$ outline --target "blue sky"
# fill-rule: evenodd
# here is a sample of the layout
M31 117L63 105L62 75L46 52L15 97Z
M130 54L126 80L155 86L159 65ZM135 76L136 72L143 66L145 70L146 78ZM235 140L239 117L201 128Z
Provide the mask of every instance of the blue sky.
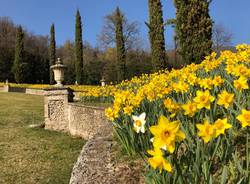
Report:
M103 23L103 17L113 11L118 5L130 21L138 21L140 26L141 34L146 44L147 40L147 29L144 23L148 18L148 13L147 0L0 0L0 16L8 16L17 24L21 24L26 29L35 34L48 35L49 33L51 23L55 23L56 29L56 36L57 44L60 45L64 43L67 39L74 40L74 32L75 14L77 7L80 10L83 23L83 40L90 42L92 46L97 46L97 36L101 31ZM226 29L233 33L233 44L244 43L250 43L250 0L214 0L210 8L212 17L215 22L223 24ZM175 15L175 10L173 4L173 0L162 0L164 15L164 19L173 18ZM168 47L172 47L173 43L172 41L173 31L171 28L166 28L166 40Z

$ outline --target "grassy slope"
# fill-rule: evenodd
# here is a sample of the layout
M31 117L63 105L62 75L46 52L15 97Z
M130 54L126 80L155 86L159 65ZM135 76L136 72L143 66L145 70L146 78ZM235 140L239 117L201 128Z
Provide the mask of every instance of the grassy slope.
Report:
M8 184L11 183L33 184L46 183L59 184L68 183L73 165L84 143L84 141L80 139L74 139L65 134L50 131L42 129L33 129L26 127L30 124L35 124L43 121L43 98L44 97L13 93L0 93L0 183Z

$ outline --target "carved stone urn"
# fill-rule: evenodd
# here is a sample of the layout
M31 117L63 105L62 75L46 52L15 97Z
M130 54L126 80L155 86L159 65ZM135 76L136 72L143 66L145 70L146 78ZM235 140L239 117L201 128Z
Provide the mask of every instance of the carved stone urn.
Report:
M55 65L53 65L49 68L52 70L54 74L54 79L56 82L55 86L58 87L63 87L63 84L62 83L64 79L64 73L66 68L67 68L65 64L64 66L60 58L58 58Z

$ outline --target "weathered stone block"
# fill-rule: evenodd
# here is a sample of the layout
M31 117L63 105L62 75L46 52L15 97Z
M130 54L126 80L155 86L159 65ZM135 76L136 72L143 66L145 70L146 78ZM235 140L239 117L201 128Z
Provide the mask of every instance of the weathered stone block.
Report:
M4 85L3 88L3 92L9 92L10 90L10 86L8 85Z
M46 89L45 92L44 97L44 101L45 109L44 107L45 119L45 129L57 130L58 131L69 132L68 110L68 102L73 100L72 90L68 88L53 88L51 89Z

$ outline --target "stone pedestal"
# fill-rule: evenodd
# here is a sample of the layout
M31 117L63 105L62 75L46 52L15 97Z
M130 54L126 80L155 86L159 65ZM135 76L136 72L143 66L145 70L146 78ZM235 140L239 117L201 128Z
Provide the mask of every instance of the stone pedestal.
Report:
M68 104L69 102L73 102L73 90L72 90L68 88L50 88L52 89L47 89L45 90L44 99L45 109L44 107L45 119L45 129L67 132L69 131L68 112Z
M10 85L6 84L5 84L3 88L3 92L9 92L10 90Z

